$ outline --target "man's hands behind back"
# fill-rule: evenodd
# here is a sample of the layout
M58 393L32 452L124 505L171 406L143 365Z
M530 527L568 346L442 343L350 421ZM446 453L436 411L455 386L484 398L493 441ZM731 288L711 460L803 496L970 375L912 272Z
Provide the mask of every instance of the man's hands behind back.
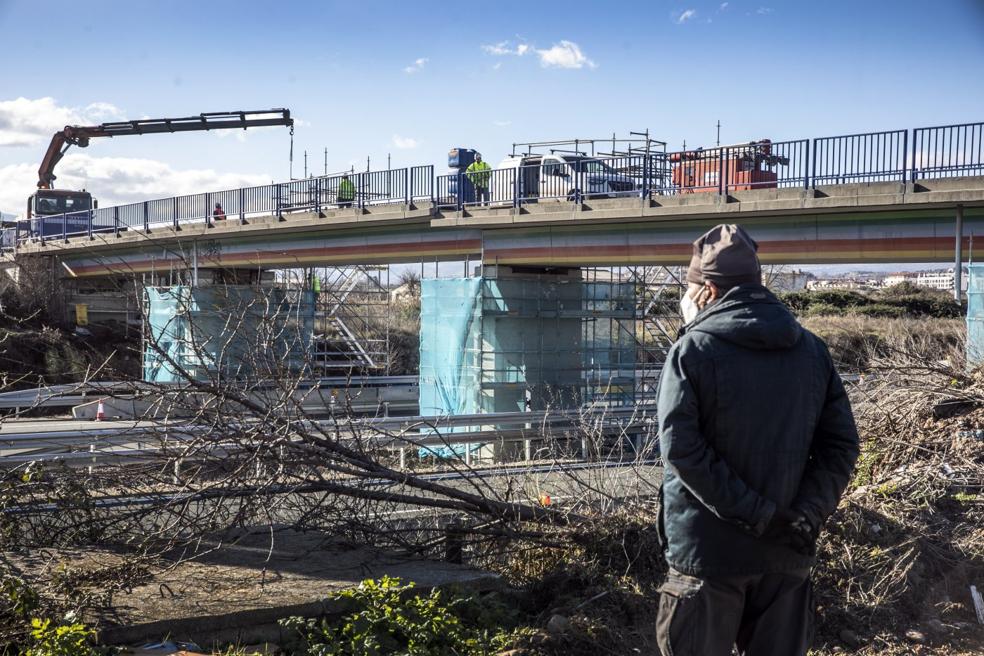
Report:
M764 534L767 539L783 544L796 551L805 555L814 555L817 532L802 513L783 508L777 508Z

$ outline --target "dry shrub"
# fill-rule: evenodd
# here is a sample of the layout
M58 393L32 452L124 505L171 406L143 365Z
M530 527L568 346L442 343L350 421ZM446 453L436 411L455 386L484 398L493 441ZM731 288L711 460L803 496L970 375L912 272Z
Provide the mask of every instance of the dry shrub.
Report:
M861 654L984 654L984 634L976 623L968 585L984 586L984 421L984 372L968 373L963 369L963 322L951 320L895 320L845 317L806 321L842 340L831 347L835 354L845 343L864 365L865 374L851 391L864 449L854 480L821 538L815 578L820 624L814 655L842 652L847 645L841 636L846 629L859 637ZM536 654L634 653L635 648L656 650L651 644L658 585L666 568L651 530L654 519L636 506L575 527L564 534L564 549L518 544L505 568L511 579L530 591L540 627L554 612L570 617L573 630L561 636L540 634ZM918 644L904 634L918 630L926 644Z
M826 316L801 318L802 325L823 339L827 344L840 371L857 372L867 370L873 358L884 358L900 351L918 355L918 359L959 361L962 357L966 328L963 319L915 318L885 318L850 315L846 316Z
M923 335L899 332L865 354L868 373L851 392L864 448L853 483L822 537L816 577L822 636L832 642L845 628L854 632L876 653L890 653L892 644L898 645L907 630L919 629L930 643L946 643L955 650L921 653L972 653L983 645L968 586L984 582L984 431L984 372L965 372L946 339L936 351L925 347L950 330L933 322L936 331Z
M25 325L61 325L66 322L64 285L52 269L53 263L39 260L21 261L18 267L10 276L7 271L0 275L0 326L15 328Z
M613 513L588 515L572 526L552 528L535 540L510 541L506 549L488 550L485 558L479 557L476 562L501 573L523 592L519 601L532 626L547 626L552 616L559 615L569 620L570 628L564 632L538 631L521 638L518 645L526 650L520 652L542 656L596 656L600 654L656 653L654 630L659 585L665 576L666 564L655 531L655 505L640 502L622 506Z

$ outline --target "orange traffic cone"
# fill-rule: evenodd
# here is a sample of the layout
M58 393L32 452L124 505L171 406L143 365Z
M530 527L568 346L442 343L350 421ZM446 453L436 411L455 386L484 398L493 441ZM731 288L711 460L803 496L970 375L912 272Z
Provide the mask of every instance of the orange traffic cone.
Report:
M99 399L96 412L95 421L101 421L106 419L104 404L104 399Z

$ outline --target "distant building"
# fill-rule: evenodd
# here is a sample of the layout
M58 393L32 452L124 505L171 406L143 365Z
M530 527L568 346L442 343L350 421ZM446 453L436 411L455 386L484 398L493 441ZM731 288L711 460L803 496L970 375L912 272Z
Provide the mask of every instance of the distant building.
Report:
M810 282L816 279L814 274L800 270L794 270L790 271L780 271L765 275L767 286L775 292L782 292L797 291L807 289Z
M831 279L818 279L809 281L806 286L807 290L864 290L871 289L873 285L872 281L863 279L843 278L833 278Z
M905 272L894 273L882 279L882 287L890 287L903 283L909 283L915 286L946 291L952 291L954 286L954 268L925 271L915 273ZM967 276L965 270L962 280L962 287L965 291L967 287Z
M887 276L882 280L882 286L888 287L907 282L913 282L913 278L912 274L901 272L897 273L894 273Z
M951 268L946 270L920 272L913 281L917 286L947 291L952 291L954 287L955 277L955 269ZM962 276L961 285L963 290L967 290L967 274L965 270Z

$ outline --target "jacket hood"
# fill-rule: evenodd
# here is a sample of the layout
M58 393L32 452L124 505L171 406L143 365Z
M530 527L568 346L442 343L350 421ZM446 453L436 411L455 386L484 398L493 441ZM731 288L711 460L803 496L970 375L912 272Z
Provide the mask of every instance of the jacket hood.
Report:
M791 348L799 341L803 330L786 306L762 285L749 283L732 288L718 301L704 308L692 322L683 328L682 333L695 332L706 333L746 348L761 350L778 350Z

